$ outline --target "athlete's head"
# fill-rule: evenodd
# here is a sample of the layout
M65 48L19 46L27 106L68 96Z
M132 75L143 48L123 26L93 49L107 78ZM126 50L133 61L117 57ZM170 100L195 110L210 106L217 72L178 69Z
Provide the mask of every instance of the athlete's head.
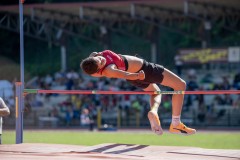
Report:
M92 74L96 73L101 69L103 68L106 62L106 59L104 57L100 56L95 56L97 57L89 57L83 60L82 61L80 65L80 66L84 72L88 74Z
M93 57L89 57L83 60L82 61L80 65L81 69L86 73L89 74L93 74L97 72L98 70L98 65L96 60L95 62L95 59Z

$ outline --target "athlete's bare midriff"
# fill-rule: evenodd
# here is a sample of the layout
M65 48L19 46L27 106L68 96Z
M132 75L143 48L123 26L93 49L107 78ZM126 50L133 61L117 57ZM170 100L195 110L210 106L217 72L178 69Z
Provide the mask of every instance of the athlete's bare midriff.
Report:
M128 63L128 70L126 71L131 72L138 72L142 67L143 63L143 59L138 58L138 57L126 55L122 55L127 59Z

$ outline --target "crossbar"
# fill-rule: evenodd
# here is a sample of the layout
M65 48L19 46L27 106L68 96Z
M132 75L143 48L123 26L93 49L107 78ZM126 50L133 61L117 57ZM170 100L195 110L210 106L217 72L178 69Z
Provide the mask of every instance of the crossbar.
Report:
M59 94L106 94L104 95L113 94L118 94L139 95L143 95L164 94L179 94L194 95L205 94L203 95L218 94L240 94L240 90L216 90L198 91L110 91L92 90L49 90L31 89L25 89L24 92L28 94L35 93L35 94L40 93Z

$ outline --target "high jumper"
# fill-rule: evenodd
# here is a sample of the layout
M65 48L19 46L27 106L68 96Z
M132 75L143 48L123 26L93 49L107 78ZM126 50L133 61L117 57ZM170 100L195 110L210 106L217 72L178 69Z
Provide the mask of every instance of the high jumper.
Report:
M100 77L117 78L126 79L130 83L135 86L140 88L147 92L152 91L156 92L161 91L157 84L167 86L171 88L175 91L185 91L186 87L186 82L175 74L169 70L158 64L152 63L138 57L129 55L123 55L115 53L109 50L105 50L101 52L91 52L90 56L81 61L80 66L85 73L91 76L96 77ZM188 135L195 134L196 130L185 126L180 120L182 109L183 102L184 98L184 94L172 94L172 121L169 129L170 133ZM157 134L162 136L163 132L159 118L158 113L158 109L161 102L162 94L150 94L150 105L151 109L148 113L148 117L152 130Z

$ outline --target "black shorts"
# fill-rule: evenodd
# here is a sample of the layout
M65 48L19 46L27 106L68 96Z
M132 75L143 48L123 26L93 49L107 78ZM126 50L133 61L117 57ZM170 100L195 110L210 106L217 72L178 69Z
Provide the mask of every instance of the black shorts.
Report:
M144 71L145 75L145 79L143 80L127 80L128 82L137 87L144 89L148 87L151 83L162 83L162 81L164 77L163 75L164 67L158 64L151 63L144 60L143 65L139 71L142 70Z

